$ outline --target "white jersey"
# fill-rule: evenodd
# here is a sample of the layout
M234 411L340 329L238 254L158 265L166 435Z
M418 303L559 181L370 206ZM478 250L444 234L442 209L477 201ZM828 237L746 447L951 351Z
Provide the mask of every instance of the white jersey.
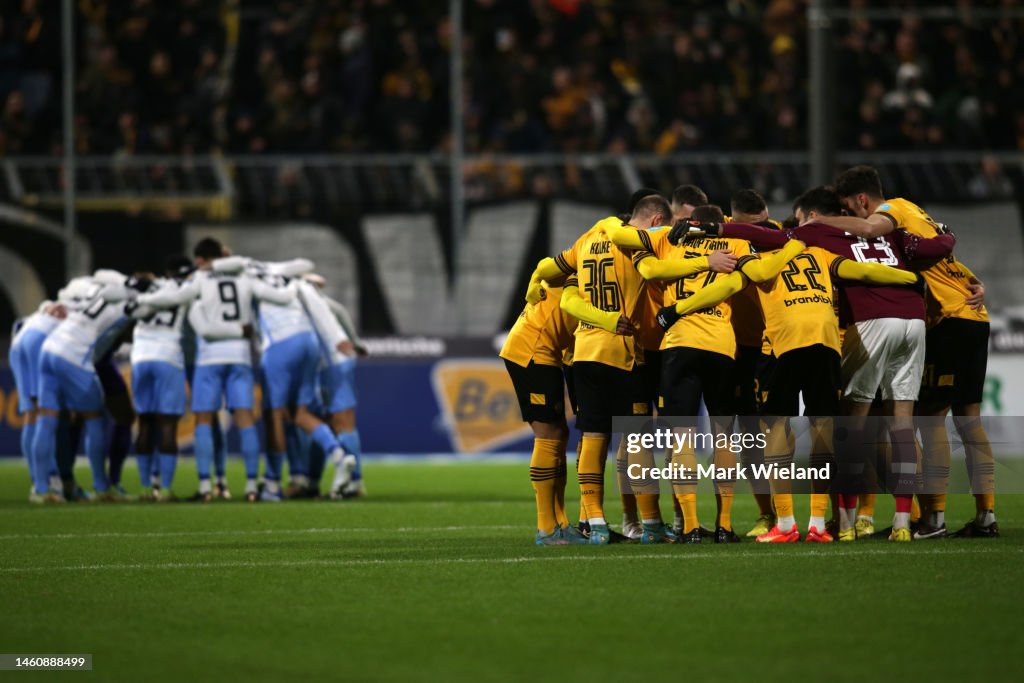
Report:
M251 364L251 347L243 329L253 323L253 299L285 304L295 298L295 288L275 288L264 282L245 275L226 274L207 270L199 270L175 292L156 292L140 296L139 304L165 308L193 302L187 316L197 335L196 365Z
M351 340L329 305L328 300L310 283L304 281L299 283L298 288L299 296L317 335L325 362L334 365L349 359L336 348L342 342Z
M18 345L25 336L30 332L38 332L47 337L61 322L61 320L50 315L44 311L40 310L24 319L13 338L11 342L12 347Z
M94 369L93 360L94 349L99 341L128 319L125 302L126 294L123 287L109 286L102 286L82 310L72 312L51 332L41 350L56 355L80 367L90 370Z
M184 355L182 347L182 331L184 319L188 310L187 304L159 310L154 310L136 323L130 357L132 365L145 362L163 362L180 368L184 368ZM157 280L157 292L171 290L168 294L174 294L182 287L176 280Z

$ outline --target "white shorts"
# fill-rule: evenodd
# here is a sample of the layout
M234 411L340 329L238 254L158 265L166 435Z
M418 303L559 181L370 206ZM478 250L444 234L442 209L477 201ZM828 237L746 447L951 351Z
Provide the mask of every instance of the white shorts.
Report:
M882 400L916 401L920 389L925 357L925 325L922 319L880 318L856 323L845 331L841 367L845 398L859 402L873 402L880 387Z

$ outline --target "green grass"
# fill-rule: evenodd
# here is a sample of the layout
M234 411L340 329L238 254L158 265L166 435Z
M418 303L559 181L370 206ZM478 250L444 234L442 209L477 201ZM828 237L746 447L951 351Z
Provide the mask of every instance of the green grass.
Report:
M539 548L532 545L533 504L524 464L368 465L369 498L360 501L247 505L243 503L28 506L24 466L10 462L0 467L0 652L94 653L94 672L35 673L32 680L176 681L235 680L630 680L755 681L884 680L909 675L925 681L1008 680L1018 676L1024 644L1020 623L1024 497L1005 495L998 500L1003 537L997 540L920 542L897 547L878 540L831 546L636 546ZM949 526L957 526L973 515L973 500L958 495L950 499ZM738 496L735 517L742 532L754 517L751 497ZM187 459L179 477L178 494L191 492L195 480ZM713 497L701 496L700 513L705 521L713 519ZM893 509L880 498L877 520L885 520ZM801 525L806 523L806 502L798 499Z

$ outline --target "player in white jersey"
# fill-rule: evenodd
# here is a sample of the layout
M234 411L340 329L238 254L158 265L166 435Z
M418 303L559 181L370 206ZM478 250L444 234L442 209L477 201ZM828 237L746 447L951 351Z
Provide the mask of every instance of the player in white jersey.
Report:
M184 355L182 347L182 328L189 306L182 305L151 312L135 324L131 353L133 401L139 420L136 450L140 481L144 490L150 490L143 496L161 501L173 500L171 489L176 468L178 451L177 428L186 406ZM171 290L175 293L194 269L188 258L181 257L168 262L165 279L155 280L151 291ZM159 470L159 486L153 482L153 472Z
M334 462L335 474L331 489L332 498L345 498L366 495L361 468L361 444L355 422L355 403L354 371L357 355L366 355L366 349L359 340L347 310L339 303L328 297L322 291L326 281L318 275L309 275L299 288L299 295L313 323L319 341L322 358L320 383L325 395L325 408L332 430L345 453L356 461L349 476L346 462Z
M50 500L56 500L61 483L56 473L55 463L51 463L44 469L37 472L33 452L39 393L39 364L42 346L48 336L67 315L67 309L59 302L44 301L36 312L16 324L9 352L9 364L12 370L19 397L18 408L22 418L21 437L21 450L28 464L32 485L30 502L45 502L46 497L38 493L36 486L37 477L49 479L49 487L56 490L50 494ZM55 482L50 474L55 476Z
M140 304L164 308L191 303L188 320L196 331L198 347L192 387L192 409L196 419L194 443L200 487L195 499L206 502L212 499L210 472L214 451L212 422L224 399L239 432L247 479L246 499L254 503L258 498L257 482L259 457L259 440L253 412L253 372L249 337L252 329L254 300L286 304L296 296L294 287L276 288L261 280L247 276L215 272L211 265L224 254L223 246L216 239L204 238L193 250L197 272L175 292L156 292L138 297ZM202 331L207 321L227 324L235 330L233 336L210 339Z
M269 419L265 421L267 437L267 464L264 487L260 494L261 500L278 501L282 499L280 483L287 447L285 427L286 418L308 434L332 459L339 463L339 472L350 474L355 465L355 458L350 456L346 460L330 428L308 409L315 399L317 375L320 358L319 349L311 322L299 298L285 303L262 300L257 306L262 343L262 366L264 382L264 397L269 407ZM235 257L214 262L214 270L220 272L239 272L243 267L249 277L263 281L276 288L284 287L288 278L312 271L313 264L304 258L280 263L260 263ZM296 488L307 489L309 483L303 474L290 472ZM297 281L299 288L305 283Z
M84 421L85 449L92 470L94 487L101 499L112 499L104 464L106 449L103 391L94 364L95 347L108 335L115 334L128 322L135 305L128 300L129 292L125 284L115 284L126 280L123 275L109 272L97 273L94 293L82 308L71 313L52 331L43 344L40 363L39 412L33 449L34 466L37 471L48 469L56 454L58 419L61 410L76 411ZM37 476L37 494L46 495L49 491L48 482Z

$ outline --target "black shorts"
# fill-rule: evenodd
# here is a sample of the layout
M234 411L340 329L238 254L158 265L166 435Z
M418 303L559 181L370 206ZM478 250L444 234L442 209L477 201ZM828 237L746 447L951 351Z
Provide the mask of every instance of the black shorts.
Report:
M733 407L737 415L751 416L758 414L757 388L757 375L758 365L761 355L761 348L738 345L733 370L734 400Z
M836 351L821 344L790 350L778 357L767 386L767 394L762 406L762 414L777 416L796 416L799 412L799 400L802 394L805 408L804 414L811 416L834 416L838 414L841 389L840 356Z
M537 364L532 361L526 368L505 359L506 367L513 384L523 420L527 422L558 423L565 420L565 408L564 401L565 391L561 367Z
M982 402L987 366L990 325L986 322L952 318L947 318L928 330L926 336L925 364L920 395L920 402L940 404L948 406L959 406Z
M645 364L637 367L637 370L640 374L641 389L646 400L650 405L652 411L658 400L661 376L662 352L657 350L645 350L643 351Z
M578 406L576 426L580 431L611 434L612 430L612 418L616 416L641 416L649 414L642 387L641 372L637 369L630 371L624 370L598 362L580 361L573 364L573 374Z
M734 405L735 386L734 382L733 359L721 354L705 350L686 347L676 347L663 350L661 385L659 403L659 414L667 416L698 416L702 396L710 416L730 416L735 414Z

